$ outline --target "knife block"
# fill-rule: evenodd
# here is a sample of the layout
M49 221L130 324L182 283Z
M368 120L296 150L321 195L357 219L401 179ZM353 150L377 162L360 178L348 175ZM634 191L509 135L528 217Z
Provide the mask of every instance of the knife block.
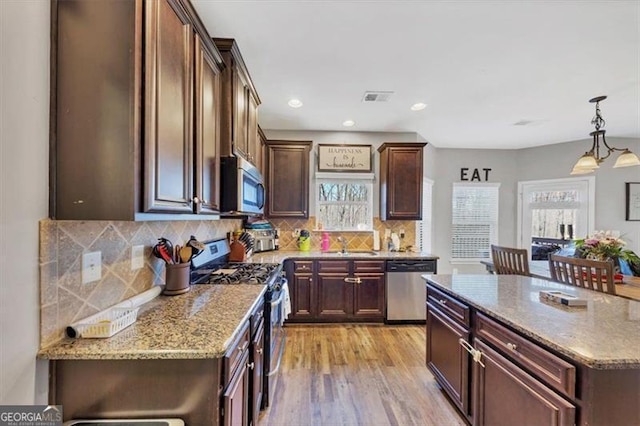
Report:
M246 259L246 249L245 245L241 242L235 240L231 243L230 248L229 261L234 262L244 262Z

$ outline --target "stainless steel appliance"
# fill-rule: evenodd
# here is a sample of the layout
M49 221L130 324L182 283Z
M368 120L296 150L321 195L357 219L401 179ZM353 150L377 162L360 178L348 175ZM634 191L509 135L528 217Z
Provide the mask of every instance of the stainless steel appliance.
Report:
M421 274L437 273L437 259L406 259L404 260L387 260L386 265L386 294L387 304L386 309L387 315L386 322L426 322L426 282L421 278Z
M263 213L265 200L265 190L263 178L258 169L250 163L241 157L223 157L221 160L221 206L222 214L227 215L260 215Z
M195 284L247 284L266 285L264 304L264 349L268 348L264 354L263 391L262 408L268 406L270 398L273 399L274 376L278 371L286 340L286 335L283 326L283 308L285 293L283 287L286 281L282 274L282 265L274 263L236 263L228 261L230 250L228 241L224 238L206 243L203 252L192 260L191 282Z
M245 232L249 233L253 239L253 253L263 252L268 251L276 250L276 231L273 229L249 229L245 228Z

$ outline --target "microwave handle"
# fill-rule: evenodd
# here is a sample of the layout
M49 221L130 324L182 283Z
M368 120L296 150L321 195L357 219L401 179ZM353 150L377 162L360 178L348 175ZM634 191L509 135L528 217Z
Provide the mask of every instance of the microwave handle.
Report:
M263 209L265 204L265 187L262 183L258 183L258 185L261 189L262 187L262 202L260 206L259 205L259 209Z

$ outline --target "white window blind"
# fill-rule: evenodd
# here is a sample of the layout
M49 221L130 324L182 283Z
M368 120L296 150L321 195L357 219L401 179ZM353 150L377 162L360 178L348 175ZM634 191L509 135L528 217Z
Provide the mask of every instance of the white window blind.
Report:
M499 184L464 184L454 183L452 198L452 261L472 261L490 258L490 245L497 243L497 229L499 190Z
M431 253L432 249L432 199L433 181L425 178L423 181L423 189L422 220L416 222L416 244L421 252Z

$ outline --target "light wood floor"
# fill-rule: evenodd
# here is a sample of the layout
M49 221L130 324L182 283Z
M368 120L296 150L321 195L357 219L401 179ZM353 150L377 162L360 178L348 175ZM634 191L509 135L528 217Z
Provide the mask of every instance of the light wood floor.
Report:
M425 332L422 326L396 326L342 324L338 325L286 325L287 343L275 388L275 399L259 419L258 426L355 425L447 425L465 425L437 386L433 377L425 365Z

